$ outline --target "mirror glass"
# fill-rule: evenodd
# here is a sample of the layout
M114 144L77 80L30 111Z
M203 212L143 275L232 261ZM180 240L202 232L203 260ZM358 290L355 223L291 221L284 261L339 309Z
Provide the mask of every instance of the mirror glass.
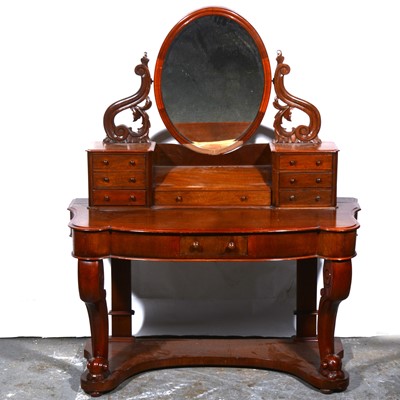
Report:
M206 8L191 14L175 26L165 40L158 56L155 75L155 97L160 114L168 130L179 142L187 145L197 151L213 154L220 154L238 147L251 136L260 124L268 102L271 88L271 75L268 57L264 45L255 30L246 20L229 10L217 8Z

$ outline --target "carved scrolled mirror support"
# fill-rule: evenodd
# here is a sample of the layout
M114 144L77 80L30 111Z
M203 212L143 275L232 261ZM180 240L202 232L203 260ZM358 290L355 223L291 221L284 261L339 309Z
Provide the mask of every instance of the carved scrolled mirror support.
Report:
M148 95L151 87L152 81L148 66L148 60L146 52L141 60L141 63L135 67L135 74L141 76L141 86L137 93L124 99L117 101L108 107L104 115L103 123L107 136L103 141L105 143L145 143L149 142L149 136L150 123L148 115L146 111L151 107L152 103ZM142 126L135 131L130 127L123 124L115 126L115 117L121 112L128 109L132 110L133 122L142 119ZM144 102L142 106L139 105Z
M274 107L279 110L274 119L275 142L280 143L312 143L317 144L322 142L318 137L318 133L321 125L321 118L318 109L310 103L294 96L287 92L284 85L284 76L290 73L290 67L283 63L284 58L279 50L277 58L278 63L276 68L273 82L275 87L276 97L273 103ZM292 108L296 108L308 115L309 119L309 125L300 125L288 131L282 126L283 120L291 121ZM283 105L279 102L286 103Z

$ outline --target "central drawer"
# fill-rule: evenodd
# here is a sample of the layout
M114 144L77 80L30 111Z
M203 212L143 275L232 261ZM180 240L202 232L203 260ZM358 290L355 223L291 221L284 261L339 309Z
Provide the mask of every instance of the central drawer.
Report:
M228 258L234 258L247 256L248 252L248 241L246 236L227 236L183 236L180 240L180 257L197 258L209 258L213 259Z
M243 190L231 191L212 191L208 190L174 191L167 192L155 191L154 198L154 204L158 206L224 206L228 207L241 206L268 206L271 202L271 197L270 190L266 190L262 191L247 191Z

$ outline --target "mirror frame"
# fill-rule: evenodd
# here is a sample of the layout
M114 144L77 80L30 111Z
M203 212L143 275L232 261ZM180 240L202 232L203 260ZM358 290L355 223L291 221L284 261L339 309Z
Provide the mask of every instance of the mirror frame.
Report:
M193 143L179 132L169 117L167 113L163 99L161 85L162 74L163 68L168 51L171 45L176 38L187 25L200 18L206 16L221 16L232 20L244 28L253 40L258 50L264 75L264 82L261 83L264 87L262 98L256 116L247 129L234 140L238 144L235 146L230 146L224 150L222 148L218 153L230 151L248 140L255 132L261 123L268 105L272 86L272 80L271 69L268 55L263 42L257 32L250 23L238 14L228 9L217 7L208 7L200 9L189 14L176 24L169 33L165 39L160 49L155 66L154 83L154 91L156 103L162 120L170 134L181 144L185 144L197 151L205 152L204 151L191 145Z

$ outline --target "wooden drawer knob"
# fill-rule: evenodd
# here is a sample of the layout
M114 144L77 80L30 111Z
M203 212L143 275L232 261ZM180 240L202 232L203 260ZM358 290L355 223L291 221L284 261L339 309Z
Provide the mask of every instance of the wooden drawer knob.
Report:
M315 182L316 180L316 183L321 183L322 179L320 178L316 178Z
M192 251L196 251L201 252L202 250L202 246L201 246L199 241L196 240L191 244L190 249Z
M129 160L131 161L129 162L131 166L135 166L136 164L137 163L133 160Z
M318 202L322 199L321 198L319 195L315 197L315 201Z
M108 177L104 177L103 180L104 182L109 183L110 179Z
M106 159L104 159L103 162L104 165L109 165L109 161Z
M132 177L128 180L132 183L136 183L136 178L134 177Z
M295 199L295 195L290 195L289 200L291 201L295 201L296 197Z
M321 160L317 160L316 162L316 166L320 166L322 163L322 161Z
M183 197L182 196L178 196L175 198L176 202L181 203L183 201Z
M226 249L229 251L231 251L235 250L236 246L235 242L234 241L230 241L227 245Z
M290 160L289 162L290 166L295 166L296 165L296 161L294 160Z
M290 181L291 184L293 184L297 181L296 180L295 178L291 178Z
M136 196L134 195L130 195L130 200L134 202L136 201Z
M104 200L108 202L109 200L110 202L110 197L107 195L105 195L104 198Z

